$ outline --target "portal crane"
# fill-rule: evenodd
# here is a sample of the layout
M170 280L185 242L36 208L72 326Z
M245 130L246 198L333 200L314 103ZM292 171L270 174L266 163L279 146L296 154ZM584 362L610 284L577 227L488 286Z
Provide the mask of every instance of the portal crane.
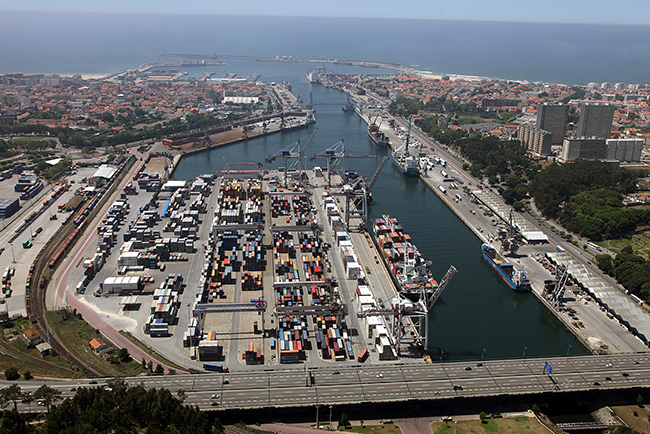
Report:
M310 160L321 158L327 159L328 187L331 187L331 175L333 166L339 162L341 163L341 168L342 172L345 172L345 158L376 158L376 155L345 155L345 149L344 140L342 139L331 147L318 154L311 156ZM341 151L337 152L340 147Z
M400 355L400 349L402 340L406 335L412 331L418 332L423 339L423 347L425 351L428 347L428 314L446 287L457 271L457 270L452 264L438 286L433 292L427 294L426 289L422 287L417 301L412 301L404 295L405 291L399 292L384 302L378 307L357 312L357 317L362 318L370 316L379 316L392 317L391 326L392 333L395 340L394 343L397 354ZM390 302L391 308L384 308L381 306ZM411 318L411 324L405 324L405 318Z

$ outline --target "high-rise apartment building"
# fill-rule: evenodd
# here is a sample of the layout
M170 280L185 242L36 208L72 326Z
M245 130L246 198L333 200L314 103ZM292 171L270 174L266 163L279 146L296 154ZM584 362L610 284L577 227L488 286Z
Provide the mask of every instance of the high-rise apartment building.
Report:
M562 144L567 129L568 117L568 105L558 105L542 104L537 107L537 129L548 131L552 134L552 144Z
M539 155L550 155L552 148L552 135L550 132L526 125L520 125L518 131L518 137L522 145L527 149Z
M578 137L594 137L608 139L611 134L615 106L605 103L594 103L586 102L581 105L579 123L576 135Z
M637 162L641 160L641 158L644 141L643 139L631 138L627 138L623 139L608 139L606 142L606 159L615 160L626 162Z
M563 141L562 160L566 161L570 161L578 159L593 160L599 160L605 158L606 142L604 138L584 137L579 137L577 138L568 138Z

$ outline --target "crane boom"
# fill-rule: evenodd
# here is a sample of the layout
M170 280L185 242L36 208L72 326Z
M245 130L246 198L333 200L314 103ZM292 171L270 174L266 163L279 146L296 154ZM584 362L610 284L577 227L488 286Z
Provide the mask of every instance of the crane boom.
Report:
M374 185L377 180L380 173L383 167L388 160L389 158L386 156L384 156L378 167L371 180L367 187L368 192L372 191L372 189Z
M457 270L453 265L450 265L449 269L434 292L428 297L426 305L428 310L434 305L446 287L449 282L453 277L456 274Z

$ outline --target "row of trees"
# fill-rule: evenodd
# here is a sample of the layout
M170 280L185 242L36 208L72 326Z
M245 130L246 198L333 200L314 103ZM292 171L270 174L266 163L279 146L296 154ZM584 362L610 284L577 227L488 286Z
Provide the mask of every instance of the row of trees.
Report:
M223 427L219 419L211 421L209 415L196 407L183 404L184 392L180 390L176 398L168 389L147 389L140 385L131 387L123 379L112 379L107 382L106 387L99 386L90 388L80 386L72 398L67 398L55 407L54 403L60 400L60 391L44 385L31 395L22 391L20 387L15 384L0 390L0 404L5 408L13 404L13 410L4 412L0 421L0 434L9 433L15 434L28 433L128 433L136 432L194 434L223 433ZM31 424L17 411L19 402L32 402L28 400L40 401L47 406L48 412L43 424L37 426Z

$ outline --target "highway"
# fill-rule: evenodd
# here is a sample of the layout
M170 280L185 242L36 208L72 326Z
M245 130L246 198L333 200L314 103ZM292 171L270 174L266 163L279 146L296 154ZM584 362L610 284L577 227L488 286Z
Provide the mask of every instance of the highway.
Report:
M125 379L131 385L141 384L147 388L167 388L175 394L181 389L186 393L185 403L204 409L258 409L272 407L301 407L308 406L365 403L400 402L424 400L442 400L465 397L491 397L556 392L584 392L598 390L631 389L650 386L650 353L627 354L499 360L449 363L421 364L394 363L381 365L325 368L297 368L284 366L264 371L134 377ZM87 387L102 387L107 379L97 379L97 386L85 380L48 381L48 385L61 390L63 398L73 396L72 388ZM18 383L24 391L35 391L43 383L34 380ZM553 374L545 368L547 361Z

